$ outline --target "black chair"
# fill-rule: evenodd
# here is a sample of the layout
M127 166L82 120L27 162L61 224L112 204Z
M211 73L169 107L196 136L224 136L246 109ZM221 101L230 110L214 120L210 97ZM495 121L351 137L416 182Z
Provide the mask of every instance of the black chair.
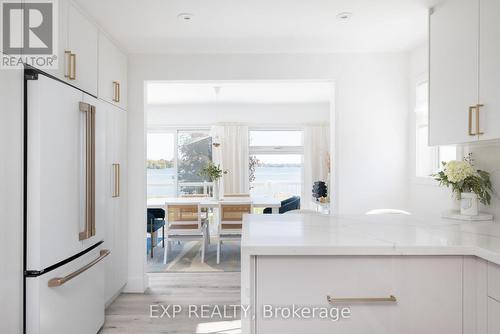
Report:
M279 214L282 214L289 211L294 210L300 209L300 196L294 196L289 198L282 201L281 202L281 206L279 209ZM272 213L272 209L270 208L265 208L263 212L265 214L270 214Z
M151 258L153 258L153 233L157 231L162 227L163 239L163 247L165 247L165 210L160 208L147 208L147 233L151 233L151 243L150 248Z

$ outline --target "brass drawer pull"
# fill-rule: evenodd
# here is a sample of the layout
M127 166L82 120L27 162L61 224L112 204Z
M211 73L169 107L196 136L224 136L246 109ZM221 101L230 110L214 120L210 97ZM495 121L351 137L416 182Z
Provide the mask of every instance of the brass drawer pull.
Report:
M110 250L105 250L105 249L100 251L100 253L99 257L94 260L86 265L75 271L63 277L57 277L50 279L48 283L48 287L57 287L62 285L81 274L92 267L103 259L111 253Z
M391 295L389 297L363 298L334 298L330 296L327 296L327 300L329 304L342 303L362 303L383 302L397 302L397 300L395 296Z

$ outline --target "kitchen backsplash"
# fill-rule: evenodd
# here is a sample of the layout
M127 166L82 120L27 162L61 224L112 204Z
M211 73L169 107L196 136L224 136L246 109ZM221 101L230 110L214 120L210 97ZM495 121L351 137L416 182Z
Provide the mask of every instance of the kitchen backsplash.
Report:
M472 145L464 148L465 153L471 152L475 167L489 172L491 173L491 180L493 185L494 193L492 197L491 205L487 207L482 206L481 211L489 212L495 215L496 220L500 220L500 143L497 142L493 143L484 143Z

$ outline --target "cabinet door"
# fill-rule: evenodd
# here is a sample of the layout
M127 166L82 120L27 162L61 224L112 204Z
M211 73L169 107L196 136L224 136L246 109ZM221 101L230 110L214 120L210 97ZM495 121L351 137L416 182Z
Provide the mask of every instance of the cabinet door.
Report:
M256 334L279 333L331 333L348 334L369 333L392 334L416 334L427 333L462 334L462 257L356 256L261 256L257 258L255 292L256 319L255 324ZM286 314L280 313L276 314L264 313L266 305L277 307L290 307L294 305L304 307L334 307L340 310L344 307L349 307L351 311L351 318L334 321L317 317L308 319L286 318ZM328 305L327 296L335 298L386 298L392 295L396 297L397 302L368 301L364 302L341 302Z
M2 36L0 46L0 56L7 55L13 55L17 56L23 53L22 46L23 48L23 20L24 4L24 0L22 1L14 2L12 6L17 6L14 8L10 8L11 11L1 15L10 15L9 20L9 31L5 32L5 36ZM10 33L9 38L9 43L8 47L12 48L13 50L4 49L4 43L6 43L7 33ZM4 3L0 3L1 6L4 6ZM3 17L1 23L3 26Z
M73 68L73 74L70 80L72 84L93 95L97 96L98 58L98 31L96 27L80 13L78 9L69 3L68 26L68 50L74 55L69 66Z
M430 145L456 144L476 140L476 136L469 135L469 107L478 104L478 74L479 4L479 0L455 0L446 2L437 6L431 11L430 20L430 93L429 118L430 132L429 141ZM475 124L471 124L474 134Z
M126 175L124 153L125 121L126 113L122 110L104 101L100 101L100 105L106 110L107 124L106 136L107 140L106 145L106 161L107 179L105 183L106 187L105 193L107 204L107 220L105 242L104 247L112 251L106 266L105 275L105 297L108 302L116 295L126 282L127 260L127 230L124 223L126 219L124 176Z
M500 333L500 302L492 298L488 298L488 334L493 334Z
M107 37L100 33L99 38L99 97L104 100L114 104L126 110L126 98L127 62L126 57Z
M496 0L481 0L480 7L480 49L479 53L480 57L479 64L480 70L480 74L479 78L480 82L479 100L484 106L480 108L480 128L484 135L480 136L480 139L496 139L500 138L500 64L500 22L499 18L500 8L500 1Z
M65 53L67 49L68 43L68 12L69 2L66 0L61 0L57 2L58 10L58 34L56 35L58 39L58 44L56 53L58 61L58 65L56 69L47 70L41 69L48 73L62 80L67 80L68 70L68 60Z

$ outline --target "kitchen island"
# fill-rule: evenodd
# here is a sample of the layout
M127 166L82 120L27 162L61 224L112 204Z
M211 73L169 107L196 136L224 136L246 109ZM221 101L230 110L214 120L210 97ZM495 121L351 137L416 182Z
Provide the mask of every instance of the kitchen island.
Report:
M350 333L478 333L500 333L500 222L467 222L403 215L342 216L304 215L247 215L244 220L242 243L242 304L251 305L252 315L242 319L243 333ZM279 306L285 309L294 305L306 307L319 306L333 308L349 307L351 318L338 320L287 316L264 311Z

